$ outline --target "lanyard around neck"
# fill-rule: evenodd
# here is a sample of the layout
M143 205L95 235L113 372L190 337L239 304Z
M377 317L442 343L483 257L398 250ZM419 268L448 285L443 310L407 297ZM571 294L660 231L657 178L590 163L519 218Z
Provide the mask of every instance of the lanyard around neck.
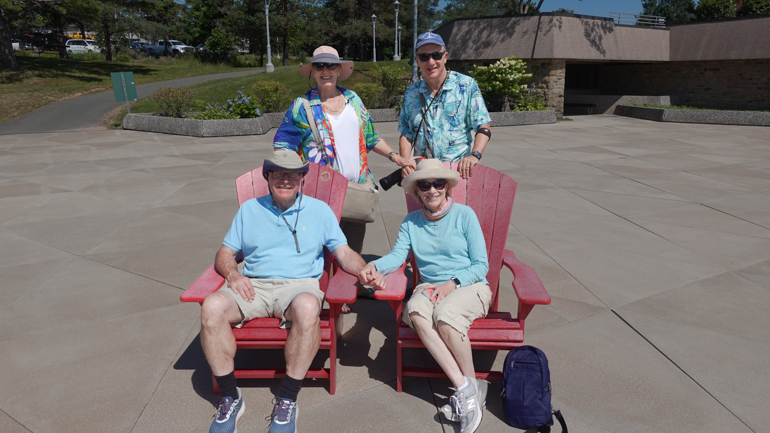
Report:
M300 253L300 247L298 241L296 226L297 226L300 209L302 197L303 194L300 194L299 202L297 206L296 216L295 220L294 227L292 227L283 214L281 210L277 205L273 199L273 204L277 209L279 214L282 218L294 237L296 249L297 249L297 253Z

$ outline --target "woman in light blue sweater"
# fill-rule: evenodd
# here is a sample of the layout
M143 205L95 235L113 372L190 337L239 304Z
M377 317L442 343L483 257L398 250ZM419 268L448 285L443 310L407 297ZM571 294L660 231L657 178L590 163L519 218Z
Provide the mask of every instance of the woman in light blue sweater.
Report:
M485 317L489 309L492 293L485 278L489 268L484 236L474 211L470 207L451 201L451 190L459 181L459 173L445 168L439 160L430 159L419 162L416 170L401 181L404 190L414 195L423 205L423 210L409 213L402 223L394 249L388 255L370 263L361 272L362 281L371 280L376 273L386 274L400 268L411 249L415 257L422 283L415 288L402 317L418 334L423 343L457 389L447 405L441 411L449 420L459 422L463 433L474 432L481 420L481 408L485 400L487 383L475 378L471 347L467 334L471 324L477 318Z

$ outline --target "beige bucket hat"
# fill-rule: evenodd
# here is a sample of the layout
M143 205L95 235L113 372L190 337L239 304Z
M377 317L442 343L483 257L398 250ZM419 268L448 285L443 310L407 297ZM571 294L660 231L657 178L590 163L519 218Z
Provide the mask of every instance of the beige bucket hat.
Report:
M414 187L417 182L427 179L447 179L450 188L454 188L459 183L460 175L457 171L445 168L442 162L437 159L424 159L418 163L416 170L405 177L402 181L402 186L405 192L415 195Z

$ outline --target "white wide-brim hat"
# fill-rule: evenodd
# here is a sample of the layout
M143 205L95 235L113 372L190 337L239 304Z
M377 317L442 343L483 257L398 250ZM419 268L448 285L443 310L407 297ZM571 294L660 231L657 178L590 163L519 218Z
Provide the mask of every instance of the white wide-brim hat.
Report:
M442 162L437 159L424 159L418 163L416 170L404 178L401 183L404 191L414 195L416 194L414 187L417 182L427 179L446 179L450 188L454 188L459 183L460 175L457 171L445 168Z
M354 66L353 61L340 59L337 50L329 46L320 46L313 52L313 57L309 63L300 66L300 70L303 75L310 78L313 63L335 63L340 64L340 74L338 81L344 80L352 74Z

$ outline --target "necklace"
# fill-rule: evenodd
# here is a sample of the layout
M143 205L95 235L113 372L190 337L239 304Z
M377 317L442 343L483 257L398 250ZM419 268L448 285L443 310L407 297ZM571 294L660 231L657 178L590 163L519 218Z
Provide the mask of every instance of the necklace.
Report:
M340 101L337 105L337 108L335 109L328 105L324 102L322 100L322 104L330 113L335 114L339 114L342 110L346 104L346 100L345 102ZM331 99L333 98L328 98Z

